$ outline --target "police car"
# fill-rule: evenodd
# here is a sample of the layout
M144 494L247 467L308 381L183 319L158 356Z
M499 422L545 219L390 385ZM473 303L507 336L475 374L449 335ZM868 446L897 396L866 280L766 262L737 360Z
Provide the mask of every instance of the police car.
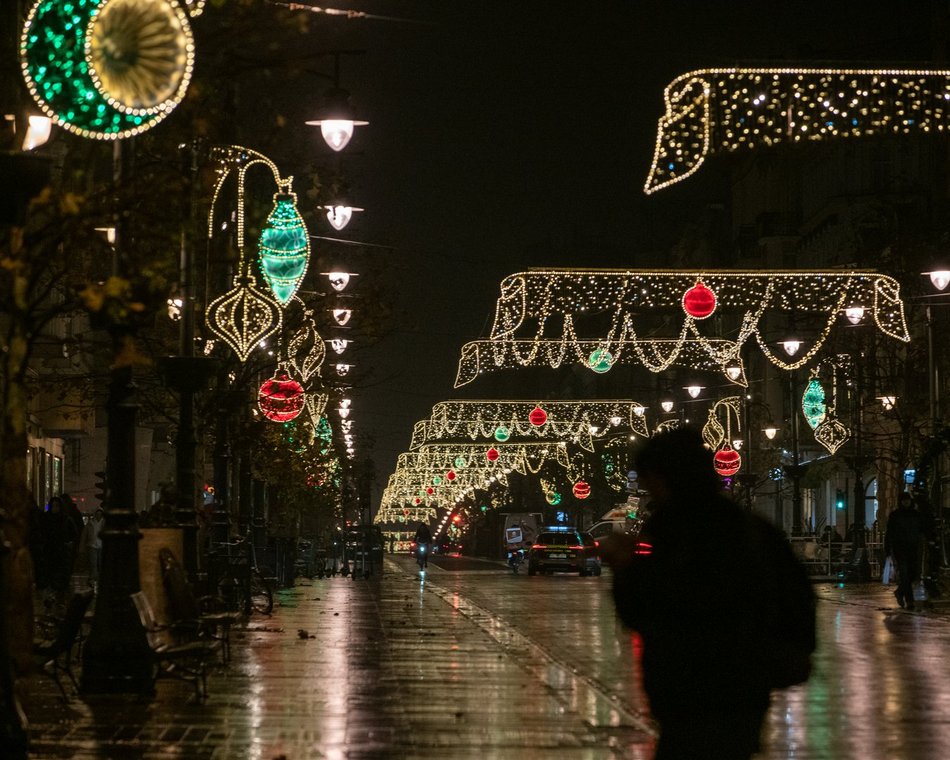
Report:
M596 543L593 538L572 527L556 526L543 528L528 553L528 575L534 575L538 573L575 572L582 576L601 574L601 566Z

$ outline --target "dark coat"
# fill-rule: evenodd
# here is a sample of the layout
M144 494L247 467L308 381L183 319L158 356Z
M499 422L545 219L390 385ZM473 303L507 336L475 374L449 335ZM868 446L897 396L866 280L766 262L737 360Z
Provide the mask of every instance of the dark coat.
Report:
M902 506L891 513L888 519L885 535L884 548L886 555L916 555L919 551L920 543L925 534L924 522L920 514L911 506Z
M640 632L643 644L643 678L653 713L662 722L667 718L702 711L765 710L774 681L769 674L769 659L776 651L775 641L782 636L781 583L775 560L778 556L798 566L783 535L766 521L746 513L724 496L712 495L702 501L661 503L646 522L640 535L642 549L630 565L616 573L614 591L617 610L624 623ZM814 614L800 633L810 651L814 649ZM805 592L813 609L813 596L806 580Z

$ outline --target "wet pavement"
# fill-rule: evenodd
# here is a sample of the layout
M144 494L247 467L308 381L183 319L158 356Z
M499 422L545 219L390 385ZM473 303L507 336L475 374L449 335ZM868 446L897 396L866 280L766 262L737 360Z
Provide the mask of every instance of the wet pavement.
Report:
M654 731L639 683L636 638L616 624L609 596L609 574L599 578L513 576L501 564L465 558L437 557L422 580L410 557L388 557L384 578L307 580L281 594L272 617L254 617L232 634L233 662L211 672L208 702L195 705L189 684L160 679L155 698L94 697L63 703L50 679L35 678L29 712L34 758L513 758L652 758ZM775 695L768 720L766 758L906 760L950 758L950 601L913 613L899 610L890 590L878 584L845 587L821 584L818 589L820 643L814 675L808 684Z

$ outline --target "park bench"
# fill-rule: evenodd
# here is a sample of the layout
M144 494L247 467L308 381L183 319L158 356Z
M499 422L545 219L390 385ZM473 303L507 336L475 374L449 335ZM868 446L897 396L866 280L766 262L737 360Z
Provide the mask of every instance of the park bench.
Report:
M181 630L172 624L162 624L157 621L147 596L140 591L131 595L146 634L156 676L167 676L191 683L195 689L196 700L200 702L207 698L207 669L210 662L216 658L220 642L200 639L181 640Z
M168 602L168 611L171 626L176 630L189 632L192 638L217 640L221 642L222 657L225 664L230 661L230 629L240 619L240 615L234 612L213 610L217 603L216 598L209 596L197 597L181 564L170 550L163 548L159 553L163 582Z

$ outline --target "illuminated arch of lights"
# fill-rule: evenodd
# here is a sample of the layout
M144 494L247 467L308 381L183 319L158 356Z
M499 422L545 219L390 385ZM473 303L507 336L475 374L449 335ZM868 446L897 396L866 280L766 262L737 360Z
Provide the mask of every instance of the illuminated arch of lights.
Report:
M517 341L559 341L568 344L593 340L604 350L612 352L615 342L639 342L638 319L660 313L679 314L681 320L672 320L674 336L666 346L666 358L681 352L687 341L696 341L722 368L734 363L746 342L754 339L767 359L782 370L792 370L806 365L820 350L844 309L863 308L883 334L905 342L910 341L898 284L893 278L870 270L803 270L763 271L715 270L602 270L541 269L513 274L503 279L489 340L500 345ZM820 325L816 335L799 357L784 357L767 340L761 329L764 316L773 313L811 318ZM700 325L711 313L691 314L687 300L689 292L700 287L714 293L716 309L727 312L738 324L736 339L725 344L705 336ZM590 315L597 315L592 328L598 335L582 335ZM641 327L656 332L653 323Z
M572 401L561 400L536 402L496 400L461 401L452 400L434 405L429 419L416 423L410 448L414 450L428 443L448 438L484 439L488 441L504 442L510 438L535 438L576 443L587 451L594 451L593 438L596 432L607 432L622 426L640 437L649 437L644 405L634 400L594 400ZM540 407L546 414L546 421L540 426L530 421L530 413Z
M708 156L781 143L946 131L950 117L950 70L885 69L725 68L696 70L682 74L667 85L663 94L665 111L658 123L654 154L644 189L648 195L683 180L697 171Z
M476 340L463 345L454 387L460 387L473 381L482 374L503 369L531 366L557 368L565 364L578 363L595 372L606 372L615 365L638 364L655 373L664 371L673 365L689 367L695 369L722 372L730 382L747 387L744 366L735 342L724 339L709 338L702 340L678 339L642 340L617 339L608 342L577 339L572 326L561 339L509 340ZM596 361L597 357L603 357L600 367Z

